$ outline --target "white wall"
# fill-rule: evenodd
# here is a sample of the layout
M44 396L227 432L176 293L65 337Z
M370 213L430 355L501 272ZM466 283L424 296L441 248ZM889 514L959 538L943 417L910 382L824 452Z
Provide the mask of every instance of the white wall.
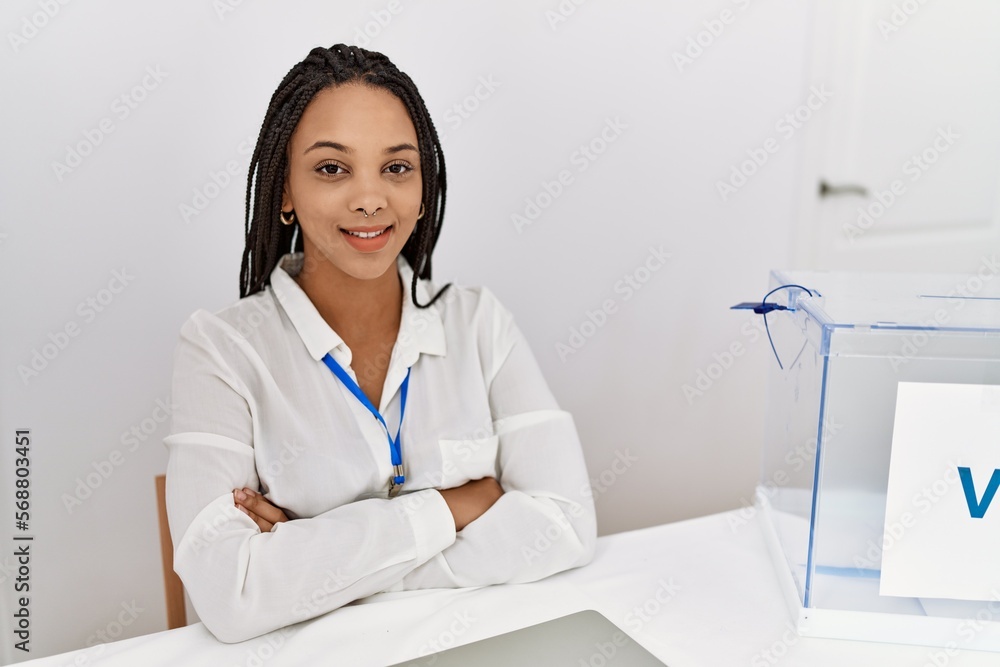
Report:
M233 0L144 3L98 0L61 5L53 0L9 0L0 12L7 43L0 50L5 158L0 164L0 276L2 283L0 410L0 512L2 600L12 600L13 432L31 429L32 653L0 656L18 661L84 646L100 631L115 633L123 604L143 609L120 638L166 628L153 480L166 467L161 402L169 401L170 357L182 321L196 308L218 309L237 299L248 155L239 144L255 139L269 98L282 76L313 47L345 41L385 52L416 81L443 135L450 180L446 221L434 261L437 280L488 285L516 315L560 403L575 415L596 489L600 531L606 534L740 507L755 481L763 421L762 385L770 351L747 315L728 311L729 304L762 296L769 268L788 265L797 144L793 137L726 203L714 185L805 98L804 61L809 25L806 4L789 0L688 2L561 2L574 13L551 26L558 0L480 3L413 1L254 3ZM518 230L511 220L564 169L574 179L531 225ZM645 263L651 246L668 251L670 260L628 301L614 286ZM616 309L578 351L562 359L556 347L610 298ZM726 8L732 21L680 72L673 57ZM179 213L233 159L239 173L190 221ZM736 343L745 350L701 396L685 397L684 389ZM610 118L624 129L582 172L578 148L599 136ZM18 369L74 323L77 327L37 375L23 380ZM492 92L460 123L452 107L474 94L482 78L498 84ZM70 173L57 174L53 165L89 136L97 145ZM64 502L90 474L96 488L70 509ZM134 109L119 100L145 82ZM128 275L124 289L111 293L115 271ZM99 313L79 304L111 296ZM5 610L1 630L6 644L11 620ZM367 45L357 39L366 26L375 34Z

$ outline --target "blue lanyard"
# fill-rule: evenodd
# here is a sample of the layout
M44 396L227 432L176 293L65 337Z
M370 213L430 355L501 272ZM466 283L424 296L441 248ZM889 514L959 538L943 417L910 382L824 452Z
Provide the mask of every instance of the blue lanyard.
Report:
M384 419L377 409L345 370L327 353L322 359L330 369L357 398L382 424L385 429L389 445L394 475L390 477L390 484L389 497L395 497L399 492L400 487L405 481L405 475L401 459L400 432L405 410L410 369L407 369L407 374L401 385L400 419L395 440L390 436L388 428Z

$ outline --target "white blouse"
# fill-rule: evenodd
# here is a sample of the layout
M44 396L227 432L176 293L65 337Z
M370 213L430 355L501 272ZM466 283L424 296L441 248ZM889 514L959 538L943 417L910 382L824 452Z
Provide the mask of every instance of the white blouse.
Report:
M375 362L388 365L379 409L394 436L399 425L400 385L412 366L400 439L406 479L399 497L387 498L392 468L386 430L321 360L328 351L356 381L351 352L291 276L302 269L302 253L288 253L273 271L267 288L213 314L199 308L183 324L173 359L172 398L175 406L168 438L167 511L175 549L174 566L203 624L222 642L238 642L321 614L380 591L529 582L591 561L596 539L595 509L573 416L558 407L523 336L508 312L486 288L451 286L431 308L419 309L410 300L411 267L401 255L396 262L405 292L396 345ZM496 477L505 492L488 511L456 534L452 515L438 491L487 476ZM266 533L234 506L233 489L256 488L290 517ZM427 303L437 287L422 279L416 288L420 303Z

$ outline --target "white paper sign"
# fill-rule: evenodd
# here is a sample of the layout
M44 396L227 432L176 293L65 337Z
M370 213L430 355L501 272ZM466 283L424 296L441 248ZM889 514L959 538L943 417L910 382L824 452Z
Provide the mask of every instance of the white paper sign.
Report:
M1000 386L990 385L899 382L889 470L880 585L880 595L977 600L996 600L1000 585Z

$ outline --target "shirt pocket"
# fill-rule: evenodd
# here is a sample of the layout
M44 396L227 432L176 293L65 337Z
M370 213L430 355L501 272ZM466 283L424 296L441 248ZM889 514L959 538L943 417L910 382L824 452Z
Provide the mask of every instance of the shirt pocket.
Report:
M440 488L454 488L472 480L488 477L497 477L497 455L499 435L491 435L478 438L450 439L439 439L442 462L439 474L441 481Z

